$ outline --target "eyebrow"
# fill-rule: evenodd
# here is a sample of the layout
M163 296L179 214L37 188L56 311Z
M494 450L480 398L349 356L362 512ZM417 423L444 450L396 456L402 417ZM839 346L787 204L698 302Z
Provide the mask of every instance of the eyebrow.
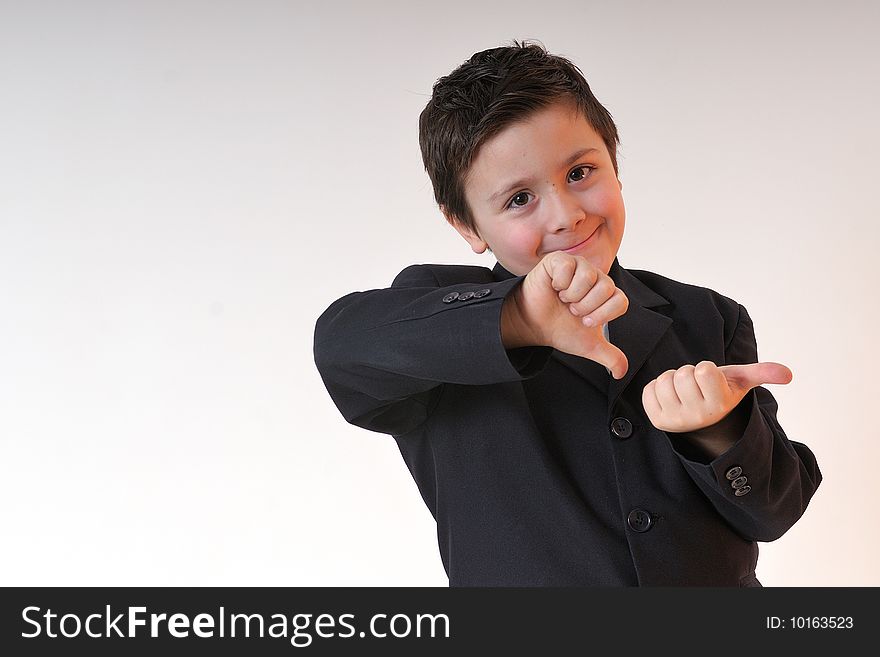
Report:
M517 180L506 186L501 190L497 192L486 200L490 203L494 203L500 198L505 196L518 188L527 186L533 179L525 178ZM566 168L582 157L587 154L594 151L599 151L594 147L580 149L571 155L564 164Z

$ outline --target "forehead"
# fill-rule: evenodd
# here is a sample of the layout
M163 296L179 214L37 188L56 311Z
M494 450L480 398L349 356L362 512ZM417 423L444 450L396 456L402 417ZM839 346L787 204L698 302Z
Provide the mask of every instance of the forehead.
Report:
M602 139L574 104L569 102L558 102L540 109L509 125L482 144L472 162L465 179L466 190L479 191L482 197L514 180L550 174L569 164L570 157L577 152L594 148L593 157L607 157L607 150Z

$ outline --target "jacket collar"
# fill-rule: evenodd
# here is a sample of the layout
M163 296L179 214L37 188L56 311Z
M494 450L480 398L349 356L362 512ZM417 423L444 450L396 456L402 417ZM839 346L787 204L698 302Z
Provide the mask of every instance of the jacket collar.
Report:
M656 307L669 304L668 300L650 288L621 266L617 257L615 257L609 271L609 275L618 287L624 291L630 301L631 306L635 303L643 307ZM492 271L497 282L516 277L516 275L510 272L498 262Z
M623 291L629 301L629 306L625 314L609 322L608 326L610 342L622 350L627 357L629 369L622 380L613 380L604 367L587 359L554 350L553 357L579 374L608 395L608 412L610 413L619 396L635 377L672 323L672 318L652 309L670 305L669 301L620 265L616 256L608 272L617 287ZM515 277L499 263L493 269L493 273L498 281Z

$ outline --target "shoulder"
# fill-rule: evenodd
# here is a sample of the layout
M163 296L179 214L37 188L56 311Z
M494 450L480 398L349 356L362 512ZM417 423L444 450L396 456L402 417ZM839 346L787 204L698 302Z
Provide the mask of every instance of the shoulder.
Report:
M721 335L725 345L729 345L739 325L744 322L750 325L750 319L746 310L739 302L706 286L676 280L651 271L632 269L624 270L642 285L668 301L668 307L657 309L670 317L681 327L691 327L692 334L689 338L696 340L713 335Z
M723 308L731 308L735 310L739 307L739 303L733 299L705 286L676 280L652 271L632 269L626 269L626 271L650 289L666 298L672 303L683 303L687 305L708 303Z
M489 283L495 281L492 271L485 267L465 265L418 264L413 264L402 270L394 279L391 287L410 287L419 286L442 287L458 284L475 283Z

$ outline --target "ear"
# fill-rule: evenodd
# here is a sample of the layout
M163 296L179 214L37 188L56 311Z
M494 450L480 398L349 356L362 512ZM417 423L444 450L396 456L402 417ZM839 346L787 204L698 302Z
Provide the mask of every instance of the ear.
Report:
M445 208L441 205L441 209L447 221L468 243L471 247L474 253L481 254L485 252L488 248L488 243L483 240L476 232L461 224L455 216L447 212Z

